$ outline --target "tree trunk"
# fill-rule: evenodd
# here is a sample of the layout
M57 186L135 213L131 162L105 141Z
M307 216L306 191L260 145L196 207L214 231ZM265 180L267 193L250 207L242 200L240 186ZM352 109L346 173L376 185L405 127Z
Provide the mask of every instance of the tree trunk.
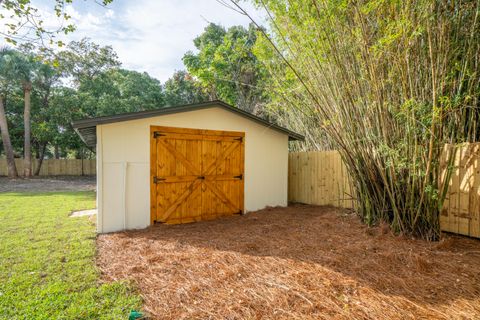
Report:
M55 159L59 159L60 157L60 152L59 147L60 146L56 145L54 147L54 157Z
M39 175L44 158L46 149L48 143L46 142L44 142L40 147L40 152L38 160L38 165L35 170L34 175L37 176Z
M32 158L33 157L35 159L39 159L40 153L40 146L38 142L33 142L32 146L33 152Z
M18 175L15 163L12 145L11 143L6 115L4 104L3 96L0 96L0 128L4 149L6 154L8 171L8 178L16 178Z
M31 125L30 118L31 108L30 99L32 86L30 82L25 82L24 85L24 174L27 178L32 176L32 169L31 148Z
M81 151L81 175L84 176L84 149L82 146Z

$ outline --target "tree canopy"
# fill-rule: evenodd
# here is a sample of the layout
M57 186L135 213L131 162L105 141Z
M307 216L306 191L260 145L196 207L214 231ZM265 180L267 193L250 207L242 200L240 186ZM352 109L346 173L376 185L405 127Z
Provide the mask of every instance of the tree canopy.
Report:
M15 172L13 157L25 156L28 163L32 147L34 156L41 160L46 157L67 157L94 156L91 151L85 152L85 147L70 125L76 119L160 108L169 106L202 102L207 100L220 99L245 110L259 114L264 112L265 104L272 99L266 89L266 69L253 52L257 38L257 29L252 23L249 27L235 26L226 29L219 25L211 24L193 41L197 51L185 53L183 60L187 70L178 70L163 84L146 73L123 69L117 55L111 46L101 46L86 38L66 44L56 38L59 33L67 34L75 30L75 26L66 22L71 18L65 11L66 6L74 2L70 0L55 0L53 4L54 15L65 22L56 29L43 28L44 17L29 0L0 0L4 13L0 18L6 27L0 34L18 49L6 48L0 55L0 130L2 134L0 154L5 154L9 161L9 172ZM103 6L108 5L113 0L105 0L97 3ZM56 45L58 50L52 50L52 45Z
M227 30L219 25L210 23L201 35L194 39L194 44L198 52L188 52L184 55L183 60L188 72L197 78L202 87L211 99L220 99L237 107L255 113L260 113L269 98L266 92L265 85L266 71L263 65L257 58L253 51L257 37L257 30L252 23L247 29L242 26L233 26Z
M182 70L174 72L173 76L165 82L164 86L165 104L168 106L182 105L185 104L196 103L208 100L208 96L203 90L201 86L190 74Z
M5 143L11 144L13 157L23 157L25 128L24 117L24 94L27 83L31 91L31 143L34 157L41 159L48 157L90 157L94 155L91 150L87 150L84 144L73 130L71 123L77 119L161 108L165 106L200 102L208 99L197 81L185 71L178 71L164 84L146 73L123 69L116 54L111 47L98 45L87 39L70 43L61 51L49 58L29 50L4 49L0 54L0 76L1 90L0 95L9 135L2 129L2 143L0 143L0 153L7 153L8 148Z

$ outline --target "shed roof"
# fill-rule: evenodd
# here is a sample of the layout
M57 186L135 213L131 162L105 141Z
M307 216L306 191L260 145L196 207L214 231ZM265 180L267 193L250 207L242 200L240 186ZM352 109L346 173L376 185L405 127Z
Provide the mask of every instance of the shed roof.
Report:
M304 140L303 136L299 134L261 118L241 109L232 106L220 100L216 100L202 103L160 108L160 109L126 113L79 120L72 123L74 129L88 146L93 147L96 145L96 126L99 125L120 122L152 117L183 112L192 111L215 107L219 107L236 114L285 134L293 141L298 140Z

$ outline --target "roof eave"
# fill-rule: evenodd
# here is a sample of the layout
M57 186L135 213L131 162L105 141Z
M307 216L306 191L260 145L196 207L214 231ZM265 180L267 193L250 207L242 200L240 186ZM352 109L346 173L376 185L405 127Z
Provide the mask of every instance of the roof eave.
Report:
M107 116L90 119L79 120L72 123L73 128L81 138L88 146L92 147L96 146L87 141L81 131L87 130L91 130L98 125L141 119L151 117L183 112L198 110L219 106L227 110L238 114L256 122L288 135L290 141L304 141L304 136L269 122L250 113L241 109L236 108L220 100L206 102L197 104L185 105L145 111L126 113L118 115Z

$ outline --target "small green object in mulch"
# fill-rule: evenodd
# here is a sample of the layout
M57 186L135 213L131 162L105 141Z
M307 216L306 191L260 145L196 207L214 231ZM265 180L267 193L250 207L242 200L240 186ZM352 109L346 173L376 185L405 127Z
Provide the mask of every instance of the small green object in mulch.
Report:
M144 319L143 318L143 314L140 312L134 310L133 309L130 313L128 320Z

